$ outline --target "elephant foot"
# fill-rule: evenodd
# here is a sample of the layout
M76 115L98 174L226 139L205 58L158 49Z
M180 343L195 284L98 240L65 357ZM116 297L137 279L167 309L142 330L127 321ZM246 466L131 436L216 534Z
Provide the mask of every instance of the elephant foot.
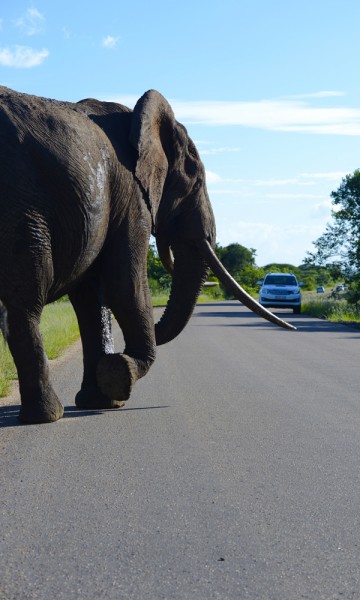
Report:
M125 402L121 400L115 400L108 397L101 393L101 392L97 386L84 386L77 394L75 400L75 404L79 409L94 410L118 409L124 406Z
M59 420L64 415L64 408L53 390L51 390L41 402L37 399L32 402L28 400L22 403L18 417L19 422L30 423L34 424L39 423L50 423Z
M97 367L97 382L102 393L109 398L118 401L124 401L129 398L134 384L137 379L137 366L134 360L128 356L123 354L116 353L102 356Z

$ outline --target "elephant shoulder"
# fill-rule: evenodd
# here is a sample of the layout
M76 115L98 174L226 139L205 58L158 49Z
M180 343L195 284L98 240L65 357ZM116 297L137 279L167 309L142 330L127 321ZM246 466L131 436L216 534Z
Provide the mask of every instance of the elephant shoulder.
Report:
M100 116L129 113L132 112L130 108L118 103L102 101L96 99L89 98L78 101L75 106L85 113L89 116L94 115Z
M76 103L76 110L80 110L84 114L103 131L108 139L111 143L118 159L121 163L131 168L136 158L136 154L129 142L131 123L133 111L124 105L112 102L105 102L94 99L85 99Z

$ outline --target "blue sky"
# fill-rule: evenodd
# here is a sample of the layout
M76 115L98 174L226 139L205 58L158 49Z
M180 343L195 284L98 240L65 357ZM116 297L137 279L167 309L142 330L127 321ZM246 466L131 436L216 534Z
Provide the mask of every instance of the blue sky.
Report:
M63 0L59 2L17 0L0 7L0 83L22 92L73 101L88 97L118 101L131 106L149 88L157 89L171 102L178 120L185 124L199 150L206 168L208 188L217 223L217 239L222 246L234 242L257 250L256 262L260 266L277 261L299 265L331 217L330 193L339 187L342 177L360 167L360 81L359 68L360 46L360 2L356 0L197 0L139 0L135 1L107 0L97 3Z

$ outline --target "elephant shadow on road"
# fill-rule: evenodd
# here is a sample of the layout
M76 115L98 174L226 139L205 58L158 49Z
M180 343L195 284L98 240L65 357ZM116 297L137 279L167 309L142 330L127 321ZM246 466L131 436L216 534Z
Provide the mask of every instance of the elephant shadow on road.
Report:
M198 309L193 316L193 320L199 318L236 320L238 322L215 322L210 324L206 324L206 326L221 327L254 327L274 326L260 317L259 317L251 311L243 310L237 302L232 304L228 303L218 303L216 307L212 304L203 303L198 305ZM277 315L281 318L287 318L293 314L291 313L284 312ZM201 307L212 307L214 310L201 311ZM291 323L297 325L299 323ZM228 310L224 310L225 307ZM215 310L219 308L220 310Z
M18 416L20 408L20 404L12 404L10 405L0 406L0 428L11 427L28 427L29 424L20 422L18 419ZM64 419L71 418L94 416L101 414L105 411L93 411L79 410L74 406L64 407Z
M116 413L132 411L138 411L160 409L169 408L165 405L160 405L162 406L126 407L115 410L87 410L79 409L75 406L65 406L63 420L86 417L98 416L109 412ZM15 427L29 427L29 424L23 423L18 420L18 415L20 408L20 404L12 404L10 405L0 406L0 428ZM33 425L38 426L38 423Z
M237 309L238 303L231 304L227 303L218 303L217 308L225 307L232 310L223 310L201 311L201 307L210 307L215 308L213 304L202 304L198 306L198 310L193 316L193 320L200 318L225 319L237 320L234 322L217 322L210 324L200 324L196 323L196 326L225 327L243 327L260 328L258 327L274 328L274 325L265 321L250 311ZM355 333L359 333L356 338L360 337L360 328L355 324L335 323L317 318L304 314L294 316L292 312L283 311L274 313L279 317L287 319L296 327L298 332L305 333L309 332L314 333L327 333L333 331L351 332L353 338ZM293 317L290 321L289 317Z

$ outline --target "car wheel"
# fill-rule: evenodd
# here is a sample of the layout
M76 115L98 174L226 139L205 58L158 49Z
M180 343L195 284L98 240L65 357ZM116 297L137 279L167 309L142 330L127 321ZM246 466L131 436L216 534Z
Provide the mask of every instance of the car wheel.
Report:
M293 313L296 314L300 314L301 312L301 306L299 306L294 308L293 309Z

